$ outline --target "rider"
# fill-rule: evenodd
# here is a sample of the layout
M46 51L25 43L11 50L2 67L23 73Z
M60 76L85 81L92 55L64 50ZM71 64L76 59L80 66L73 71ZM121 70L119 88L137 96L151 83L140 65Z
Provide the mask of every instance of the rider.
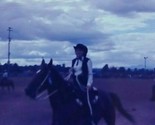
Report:
M87 96L86 92L88 92L92 88L93 78L92 63L91 59L87 57L88 48L84 45L82 44L78 44L75 46L74 47L76 58L75 57L72 61L72 66L69 71L69 73L65 79L65 80L69 80L72 76L73 80L74 87L77 95L77 97L76 101L81 105L87 105L87 110L89 106L89 113L92 109L92 108L89 102L90 102L89 97L89 92ZM92 115L91 112L90 115Z
M8 73L6 69L2 75L2 83L4 83L8 78Z

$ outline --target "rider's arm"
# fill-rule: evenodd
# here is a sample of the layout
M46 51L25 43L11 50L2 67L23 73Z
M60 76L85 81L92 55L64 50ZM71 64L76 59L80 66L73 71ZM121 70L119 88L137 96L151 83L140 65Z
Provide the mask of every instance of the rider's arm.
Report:
M89 59L87 63L88 69L88 79L87 86L91 86L93 82L93 72L92 65L92 61Z
M69 70L69 74L65 77L65 81L66 79L68 81L71 77L73 73L72 68L72 66Z

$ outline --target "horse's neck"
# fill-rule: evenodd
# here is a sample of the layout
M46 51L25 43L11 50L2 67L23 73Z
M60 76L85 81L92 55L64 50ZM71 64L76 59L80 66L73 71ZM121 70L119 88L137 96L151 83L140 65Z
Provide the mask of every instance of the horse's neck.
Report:
M62 103L61 99L61 95L60 94L58 90L57 93L53 94L55 95L49 96L49 100L52 107L55 109L55 108L59 108L60 107ZM48 90L48 94L52 93L50 92L52 91Z
M55 99L53 99L53 97L50 98L53 100L54 100L58 101L56 102L59 103L63 104L68 102L69 100L70 102L70 98L71 100L73 96L72 93L72 89L69 87L67 82L63 81L62 83L54 83L57 84L57 88L56 86L57 90L56 88L57 92L54 96ZM49 89L49 93L52 93L50 91ZM52 89L51 91L53 91Z
M61 102L61 105L68 102L68 100L69 102L72 96L71 91L72 91L70 87L69 88L68 84L59 73L60 72L57 72L54 68L51 73L51 75L52 73L51 78L53 78L53 80L57 86L56 89L57 87L58 92L55 101L56 99L58 104L59 103ZM53 100L52 98L51 100Z
M59 110L66 105L67 101L66 98L65 98L63 93L62 93L59 89L54 95L49 97L50 104L53 110L55 111ZM51 93L48 89L48 93L50 94Z

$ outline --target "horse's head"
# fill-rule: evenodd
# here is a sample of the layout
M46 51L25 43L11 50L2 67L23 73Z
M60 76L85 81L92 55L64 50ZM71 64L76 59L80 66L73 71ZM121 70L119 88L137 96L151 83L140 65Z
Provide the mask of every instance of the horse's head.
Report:
M32 80L28 86L25 90L26 95L27 95L32 98L35 99L37 95L44 91L46 88L47 90L48 85L53 83L52 82L50 75L51 71L50 73L50 68L52 65L52 60L48 63L50 64L46 64L43 58L41 65L41 69L37 71L37 72L32 79Z

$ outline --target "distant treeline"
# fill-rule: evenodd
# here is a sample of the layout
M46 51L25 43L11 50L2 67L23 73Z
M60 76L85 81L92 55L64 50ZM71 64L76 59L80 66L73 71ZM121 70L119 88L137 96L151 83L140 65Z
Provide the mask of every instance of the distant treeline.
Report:
M93 69L94 77L105 78L137 78L150 79L154 79L155 77L155 69L143 69L145 68L139 69L137 68L133 69L122 67L109 67L107 63L106 65L103 66L103 68L95 69L95 68ZM21 66L20 66L16 63L14 64L9 64L11 65L6 64L2 65L0 63L0 76L2 75L5 70L7 70L9 72L9 76L31 76L35 74L40 68L40 65ZM68 73L69 67L65 67L65 65L54 65L55 68L64 75L66 75Z
M138 78L151 79L153 78L154 80L155 76L155 69L144 69L146 68L139 69L137 68L133 69L122 67L109 67L107 63L103 68L101 68L99 72L97 74L96 73L97 77L109 78L113 77L114 78Z
M2 76L2 75L6 70L9 74L9 76L31 76L33 75L41 68L40 65L33 65L19 66L17 63L11 64L8 65L7 63L3 65L0 64L0 76ZM55 68L59 71L65 73L65 72L67 73L69 69L70 68L68 68L63 65L62 66L60 65L54 65Z

